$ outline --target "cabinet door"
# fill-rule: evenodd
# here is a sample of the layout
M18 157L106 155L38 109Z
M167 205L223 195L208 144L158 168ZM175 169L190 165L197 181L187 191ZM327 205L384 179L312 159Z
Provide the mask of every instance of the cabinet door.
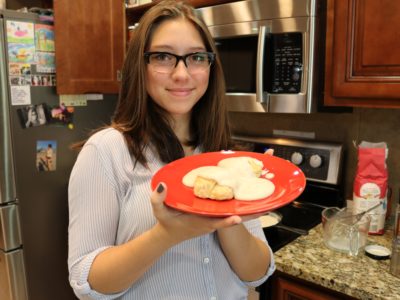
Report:
M327 293L316 290L303 285L301 285L296 282L280 277L277 277L275 283L274 288L273 295L272 299L298 300L336 300L343 299L333 296L332 296Z
M105 93L119 93L119 75L123 62L126 38L125 29L125 8L122 0L99 0L95 1L79 0L54 0L55 30L56 63L57 73L57 93L62 94Z
M328 0L326 52L325 101L327 105L361 106L378 107L400 107L400 41L397 30L400 25L400 1L386 0Z
M129 25L133 25L138 22L139 22L140 17L150 8L155 5L158 1L154 1L141 5L128 7L126 12L127 16L128 23ZM184 1L196 8L217 5L232 2L239 1L237 0L186 0Z

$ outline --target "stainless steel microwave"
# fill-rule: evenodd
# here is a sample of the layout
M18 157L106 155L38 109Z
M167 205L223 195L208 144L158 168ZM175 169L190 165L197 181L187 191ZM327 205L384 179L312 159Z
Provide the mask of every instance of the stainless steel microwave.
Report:
M324 1L314 0L246 0L197 9L210 31L215 40L224 71L226 82L228 107L230 111L290 113L310 113L316 111L323 86L324 44L325 18L324 13L326 9Z

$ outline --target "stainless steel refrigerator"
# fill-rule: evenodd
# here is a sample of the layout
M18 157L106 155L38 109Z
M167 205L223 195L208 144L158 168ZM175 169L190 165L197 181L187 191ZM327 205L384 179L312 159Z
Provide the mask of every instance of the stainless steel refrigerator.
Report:
M67 300L76 299L68 282L67 256L68 202L67 190L69 175L77 155L76 151L70 150L70 145L85 138L91 129L109 123L117 100L117 95L105 95L103 100L85 102L81 99L78 106L67 106L60 102L60 98L56 93L56 67L52 64L54 40L51 36L38 36L41 30L48 34L52 31L40 21L38 15L30 13L19 13L8 10L0 10L0 81L1 85L0 98L0 300ZM33 42L30 24L33 24Z

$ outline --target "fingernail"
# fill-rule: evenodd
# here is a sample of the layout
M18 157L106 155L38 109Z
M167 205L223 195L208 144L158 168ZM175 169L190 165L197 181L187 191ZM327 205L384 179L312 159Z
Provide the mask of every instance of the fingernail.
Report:
M158 192L156 193L162 193L164 191L164 187L163 184L160 183L158 186L156 191Z

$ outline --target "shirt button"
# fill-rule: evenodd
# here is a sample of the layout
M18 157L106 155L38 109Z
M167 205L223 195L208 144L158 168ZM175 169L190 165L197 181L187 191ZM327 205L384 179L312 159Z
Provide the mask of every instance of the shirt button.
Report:
M203 262L205 263L203 264L207 264L211 261L210 260L207 256L206 258L204 258ZM214 300L215 300L215 299L214 298Z

